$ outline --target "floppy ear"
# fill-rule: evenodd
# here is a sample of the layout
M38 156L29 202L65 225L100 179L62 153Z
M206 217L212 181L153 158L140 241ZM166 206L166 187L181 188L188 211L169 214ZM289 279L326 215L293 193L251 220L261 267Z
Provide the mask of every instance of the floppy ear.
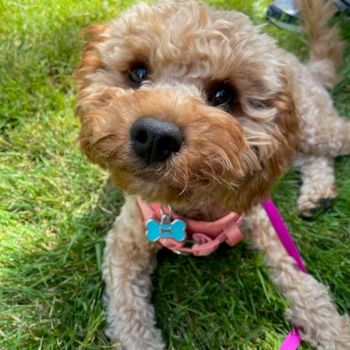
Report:
M104 24L102 25L93 25L82 30L81 35L91 35L90 39L85 43L83 51L82 58L78 67L74 73L73 77L77 84L80 90L84 89L89 83L87 76L95 72L99 69L103 69L102 59L97 47L99 43L100 43L108 39L108 37L106 34L111 25L112 24Z
M94 129L95 120L97 120L99 111L108 104L115 96L114 88L102 85L97 87L95 80L99 80L92 77L104 69L101 55L97 45L108 39L108 30L112 24L105 24L103 25L94 25L85 29L80 33L83 35L87 34L91 35L90 39L85 43L81 61L78 67L74 73L73 77L79 89L79 92L76 105L75 114L80 117L81 123L81 128L79 138L81 152L86 155L91 162L96 163L105 169L105 164L100 159L95 147L97 143L91 136L96 133Z
M300 141L299 118L292 97L291 86L288 82L287 74L283 74L281 78L282 87L278 93L267 103L269 107L274 107L277 111L274 121L272 132L269 136L272 136L271 142L267 145L259 146L257 157L260 165L260 169L244 180L242 184L237 188L235 193L226 193L224 201L225 206L232 210L240 212L244 212L261 202L262 198L269 196L273 183L288 167L291 163L293 156L299 147ZM264 153L264 157L260 156Z

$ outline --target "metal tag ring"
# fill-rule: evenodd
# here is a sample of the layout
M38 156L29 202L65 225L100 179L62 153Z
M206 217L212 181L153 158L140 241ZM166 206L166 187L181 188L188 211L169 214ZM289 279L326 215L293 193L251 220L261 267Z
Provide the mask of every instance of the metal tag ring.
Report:
M167 205L169 213L170 214L164 214L164 212L161 205L160 210L160 212L162 217L165 216L169 217L170 220L172 217L172 209L170 205Z

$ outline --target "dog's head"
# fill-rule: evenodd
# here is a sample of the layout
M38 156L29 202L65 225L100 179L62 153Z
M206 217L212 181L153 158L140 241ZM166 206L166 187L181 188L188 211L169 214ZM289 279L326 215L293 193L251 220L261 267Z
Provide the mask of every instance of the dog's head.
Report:
M109 24L89 27L85 32L93 35L85 47L81 63L75 74L80 90L77 106L82 125L80 136L81 150L92 161L109 170L116 185L128 193L140 195L146 201L172 205L176 208L188 208L214 196L230 209L239 212L245 211L267 194L274 180L288 165L298 143L298 121L287 82L286 68L280 62L274 40L264 34L243 14L236 12L214 11L195 1L174 1L170 0L151 6L140 3Z

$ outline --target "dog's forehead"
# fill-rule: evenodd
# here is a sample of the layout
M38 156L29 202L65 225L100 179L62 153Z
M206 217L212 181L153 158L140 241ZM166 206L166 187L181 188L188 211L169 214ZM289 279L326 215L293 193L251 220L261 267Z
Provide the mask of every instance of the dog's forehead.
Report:
M219 11L211 8L201 3L192 0L186 1L173 1L161 1L151 6L141 2L122 14L119 19L132 31L144 27L151 29L160 28L167 31L170 29L179 31L186 30L204 29L208 31L219 30L255 30L248 16L234 10L226 11Z
M206 49L213 45L217 50L235 42L247 41L249 37L253 37L259 33L259 30L254 26L246 15L235 11L216 11L209 8L203 4L192 1L174 2L176 1L167 1L151 6L141 3L135 6L130 10L123 14L114 23L114 36L123 38L127 41L134 40L141 44L143 43L156 48L158 53L168 53L175 49L184 51L190 48L207 45Z
M152 6L141 3L124 13L114 22L110 32L110 37L107 44L112 51L117 51L116 55L119 54L126 55L126 51L135 56L125 59L137 61L153 60L159 63L166 62L168 66L170 63L191 64L209 60L213 62L218 61L222 64L226 61L232 61L236 55L246 52L245 57L240 60L245 62L258 59L263 60L269 60L275 45L275 41L265 35L260 33L260 29L252 24L248 17L240 12L232 11L219 11L213 10L204 5L194 1L163 1Z
M252 24L248 17L241 13L233 11L217 11L195 1L163 1L152 6L142 3L136 5L116 19L104 34L105 39L99 44L103 65L111 71L127 72L131 65L144 64L149 67L153 78L168 76L184 77L188 79L194 79L198 83L208 81L220 81L230 78L235 80L245 90L255 90L260 86L262 90L275 90L279 83L276 74L280 69L275 52L276 48L275 41L268 36L260 33L260 28Z

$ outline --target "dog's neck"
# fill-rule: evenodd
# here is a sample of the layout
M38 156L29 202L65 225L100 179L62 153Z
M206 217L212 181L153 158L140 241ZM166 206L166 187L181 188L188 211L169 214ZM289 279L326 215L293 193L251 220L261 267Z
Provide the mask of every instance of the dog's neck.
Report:
M215 221L229 214L231 212L222 206L220 202L216 199L211 199L199 205L199 206L192 209L183 210L179 209L175 209L177 213L185 218L193 220L210 222Z

